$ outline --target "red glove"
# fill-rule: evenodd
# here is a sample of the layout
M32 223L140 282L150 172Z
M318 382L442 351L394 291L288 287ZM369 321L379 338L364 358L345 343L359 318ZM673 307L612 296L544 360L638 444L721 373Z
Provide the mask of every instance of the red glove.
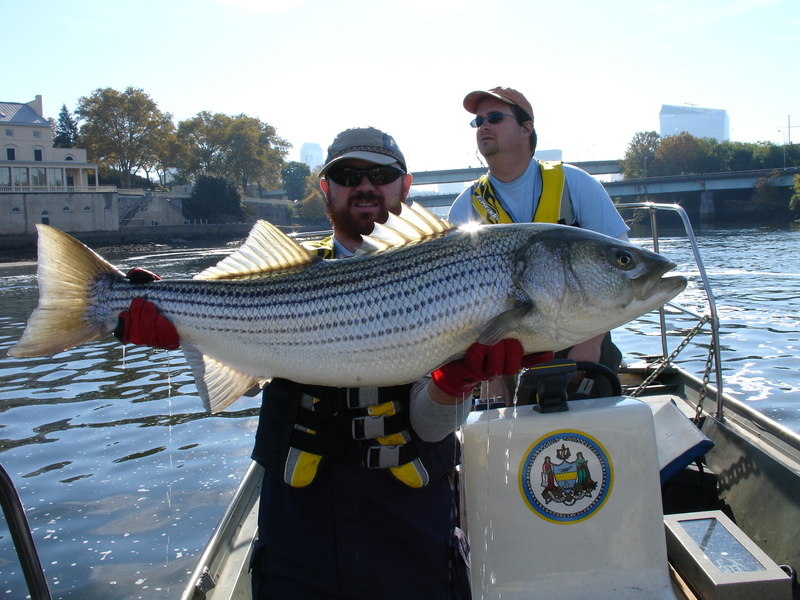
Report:
M471 345L462 359L452 361L442 366L431 374L433 382L444 392L452 396L460 396L471 391L481 381L489 380L500 375L515 375L523 366L527 367L553 359L553 355L549 352L540 353L524 356L524 351L520 342L512 338L506 338L491 347L477 342Z
M179 345L179 337L176 329L168 320L158 313L157 307L153 303L138 297L131 302L130 310L120 312L118 325L113 333L123 344L145 345L168 350L178 349ZM141 268L133 268L125 275L134 285L142 285L161 279L158 275Z
M151 283L152 281L161 280L159 276L145 269L136 267L131 269L125 276L135 285Z
M178 333L174 326L158 312L156 305L139 297L133 299L129 310L121 312L119 316L119 323L114 334L123 344L147 345L147 346L171 350L177 349L180 345Z

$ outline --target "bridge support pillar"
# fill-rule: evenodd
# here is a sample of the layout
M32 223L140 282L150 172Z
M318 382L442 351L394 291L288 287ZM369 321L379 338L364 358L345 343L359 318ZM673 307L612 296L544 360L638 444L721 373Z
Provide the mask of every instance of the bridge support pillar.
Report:
M709 191L702 191L700 197L700 203L699 216L701 222L706 222L713 221L715 216L715 211L713 197L713 192Z

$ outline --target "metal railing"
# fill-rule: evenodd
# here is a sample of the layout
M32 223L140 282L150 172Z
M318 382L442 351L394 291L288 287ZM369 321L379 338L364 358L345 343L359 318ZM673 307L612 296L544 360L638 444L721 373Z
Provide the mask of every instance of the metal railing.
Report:
M116 186L48 186L20 185L0 185L0 193L106 193L118 191Z
M21 501L12 480L4 468L0 464L0 501L22 569L30 595L33 600L50 600L51 596L47 584L44 573Z
M657 220L656 216L659 211L671 212L677 214L680 218L691 247L702 285L707 301L709 314L705 316L699 314L674 302L670 302L666 305L680 312L709 323L712 340L710 346L710 352L713 356L715 380L715 385L718 395L716 415L718 419L722 420L724 402L722 401L723 387L719 338L719 321L715 299L688 215L681 205L644 202L642 203L621 203L616 205L618 211L631 209L647 210L649 213L654 252L659 252L659 240ZM659 310L659 321L663 358L667 359L670 354L668 344L665 307L661 306Z

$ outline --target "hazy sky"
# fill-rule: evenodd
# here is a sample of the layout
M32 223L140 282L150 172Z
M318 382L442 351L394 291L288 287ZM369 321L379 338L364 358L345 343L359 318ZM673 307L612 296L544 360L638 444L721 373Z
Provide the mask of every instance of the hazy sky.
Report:
M727 110L733 141L784 143L788 121L800 125L800 0L491 0L365 0L72 0L0 0L5 66L0 101L27 102L42 94L45 116L57 118L62 103L74 111L79 98L101 88L139 87L178 122L204 110L232 115L245 113L275 126L279 135L294 146L287 159L299 161L302 143L318 143L325 150L339 130L371 124L394 134L413 170L479 166L470 116L462 107L463 97L472 90L504 85L522 90L533 106L540 149L561 149L566 161L621 158L636 131L658 130L661 104L690 105ZM792 141L800 142L800 126L790 129Z

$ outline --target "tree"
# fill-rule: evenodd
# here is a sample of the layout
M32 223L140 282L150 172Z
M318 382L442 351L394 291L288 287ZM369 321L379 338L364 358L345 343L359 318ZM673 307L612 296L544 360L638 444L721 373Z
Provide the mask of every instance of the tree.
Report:
M624 178L637 178L646 177L648 172L648 163L652 166L656 151L660 143L660 135L654 131L636 133L627 148L621 166Z
M662 138L654 157L652 169L648 168L652 175L670 175L693 174L713 172L719 170L713 168L709 154L710 146L709 142L693 136L686 132L682 132L678 134Z
M281 170L281 176L283 183L283 188L289 200L298 200L305 197L306 180L311 173L310 169L306 164L301 162L291 161Z
M781 168L785 166L786 149L785 146L777 145L771 142L759 142L755 147L753 154L758 169L764 169Z
M789 207L792 212L796 213L800 212L800 175L795 175L793 181L793 189L794 193L790 199Z
M160 111L156 103L139 88L129 87L122 93L111 88L96 89L91 96L80 98L76 112L85 122L80 129L81 140L91 158L122 173L123 185L130 185L130 176L152 162L152 157L157 154L157 146L174 128L171 115Z
M78 141L78 125L77 121L68 110L65 104L62 104L58 120L55 127L55 135L53 141L53 147L62 148L76 148Z
M271 188L278 187L280 180L280 172L285 163L284 158L291 146L284 140L277 136L274 128L258 119L242 114L233 117L201 111L196 117L179 123L177 135L182 151L178 171L185 180L192 180L203 172L235 179L245 190L251 183Z
M207 111L202 111L192 118L178 123L176 137L181 150L178 161L178 170L182 177L189 182L203 172L211 173L224 171L226 147L231 118L223 114L213 114Z
M302 218L315 219L319 219L324 218L327 214L327 206L323 194L318 190L314 190L301 201L300 211Z
M754 145L741 142L736 142L725 140L715 146L712 150L716 161L719 165L720 172L740 171L756 169L758 167L754 159Z
M240 181L242 188L246 190L250 183L256 183L269 189L277 187L280 182L280 171L284 164L284 158L291 146L284 140L278 137L274 128L258 119L242 114L233 117L229 130L226 166L228 175Z
M175 170L180 163L180 159L182 148L177 139L176 133L173 131L163 140L158 144L157 153L154 157L155 163L153 168L161 185L166 187L167 181L167 175L168 171L172 170L172 174L175 175Z
M183 213L186 218L196 220L206 220L210 223L241 222L244 216L243 197L241 190L235 184L225 177L200 175L197 179L193 189L191 198L183 202Z
M149 181L151 172L156 175L160 184L165 186L166 180L166 172L168 168L174 166L172 163L175 151L175 137L174 126L170 123L169 131L164 131L165 137L154 140L150 147L149 152L142 160L140 164L140 169L145 172L145 176Z
M305 178L304 195L300 207L300 212L302 217L312 219L320 219L327 216L327 206L325 198L321 191L319 184L319 172L323 166L319 166L310 174Z
M767 175L758 179L755 186L755 192L753 196L753 202L758 212L760 218L766 217L783 219L788 217L787 212L791 210L791 199L787 202L787 195L775 186L773 180L778 174L777 170Z

